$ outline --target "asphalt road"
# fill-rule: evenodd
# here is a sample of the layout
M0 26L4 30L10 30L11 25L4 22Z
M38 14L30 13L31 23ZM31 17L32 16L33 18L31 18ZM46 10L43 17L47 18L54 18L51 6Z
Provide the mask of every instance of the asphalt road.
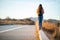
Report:
M20 28L19 28L12 30L7 31L0 33L0 40L36 40L35 30L35 26L34 25L28 26L27 24L27 26Z

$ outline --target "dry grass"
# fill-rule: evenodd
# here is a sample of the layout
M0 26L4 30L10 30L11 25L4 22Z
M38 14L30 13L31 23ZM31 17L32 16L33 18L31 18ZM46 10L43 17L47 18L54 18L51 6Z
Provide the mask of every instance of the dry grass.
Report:
M44 22L43 21L43 25L42 23L43 27L45 27L46 29L55 30L56 29L56 25L54 23Z
M45 28L48 32L52 33L52 34L49 35L51 36L47 35L51 38L49 39L53 38L53 40L56 36L58 38L59 35L60 37L60 28L59 26L58 28L56 23L52 23L45 21L47 22L43 22L43 25L42 23L44 30ZM52 30L53 32L54 33L51 32ZM49 30L50 30L51 31L49 31ZM48 33L48 34L49 34L50 33Z

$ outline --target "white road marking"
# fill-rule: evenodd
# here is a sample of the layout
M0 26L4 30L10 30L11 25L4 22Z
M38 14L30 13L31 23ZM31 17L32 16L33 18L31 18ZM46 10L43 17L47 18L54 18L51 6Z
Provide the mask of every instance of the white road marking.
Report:
M40 30L39 32L40 36L40 39L43 40L49 40L49 39L43 31L44 30Z
M21 28L23 27L16 27L14 28L13 28L1 31L0 32L1 33L5 32L10 31Z
M40 40L42 40L40 33L39 31L39 36Z

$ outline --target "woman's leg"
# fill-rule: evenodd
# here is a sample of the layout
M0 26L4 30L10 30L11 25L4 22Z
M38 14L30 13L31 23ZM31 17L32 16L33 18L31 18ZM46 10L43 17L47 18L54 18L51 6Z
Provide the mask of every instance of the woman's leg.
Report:
M42 27L42 24L43 16L39 16L39 29L43 28Z

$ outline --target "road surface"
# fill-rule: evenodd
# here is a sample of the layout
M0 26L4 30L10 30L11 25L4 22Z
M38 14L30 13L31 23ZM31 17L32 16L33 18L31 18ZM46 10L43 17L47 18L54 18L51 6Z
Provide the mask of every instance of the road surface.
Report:
M0 31L0 40L37 40L36 33L35 35L36 31L36 26L34 25L23 25L25 26L20 27L22 26L18 27L14 27L16 28L12 27L9 29L5 28L5 29ZM50 40L48 38L43 31L44 30L40 30L39 33L40 40ZM15 24L15 26L16 26L16 25ZM10 27L10 26L9 25L9 27ZM7 29L7 30L6 31L6 29Z
M0 34L0 40L36 40L35 30L35 26L34 25L28 26L30 25L26 25L25 27L20 28L20 27L16 29L12 30L13 29L3 32L5 31L1 32L0 30L1 33Z

